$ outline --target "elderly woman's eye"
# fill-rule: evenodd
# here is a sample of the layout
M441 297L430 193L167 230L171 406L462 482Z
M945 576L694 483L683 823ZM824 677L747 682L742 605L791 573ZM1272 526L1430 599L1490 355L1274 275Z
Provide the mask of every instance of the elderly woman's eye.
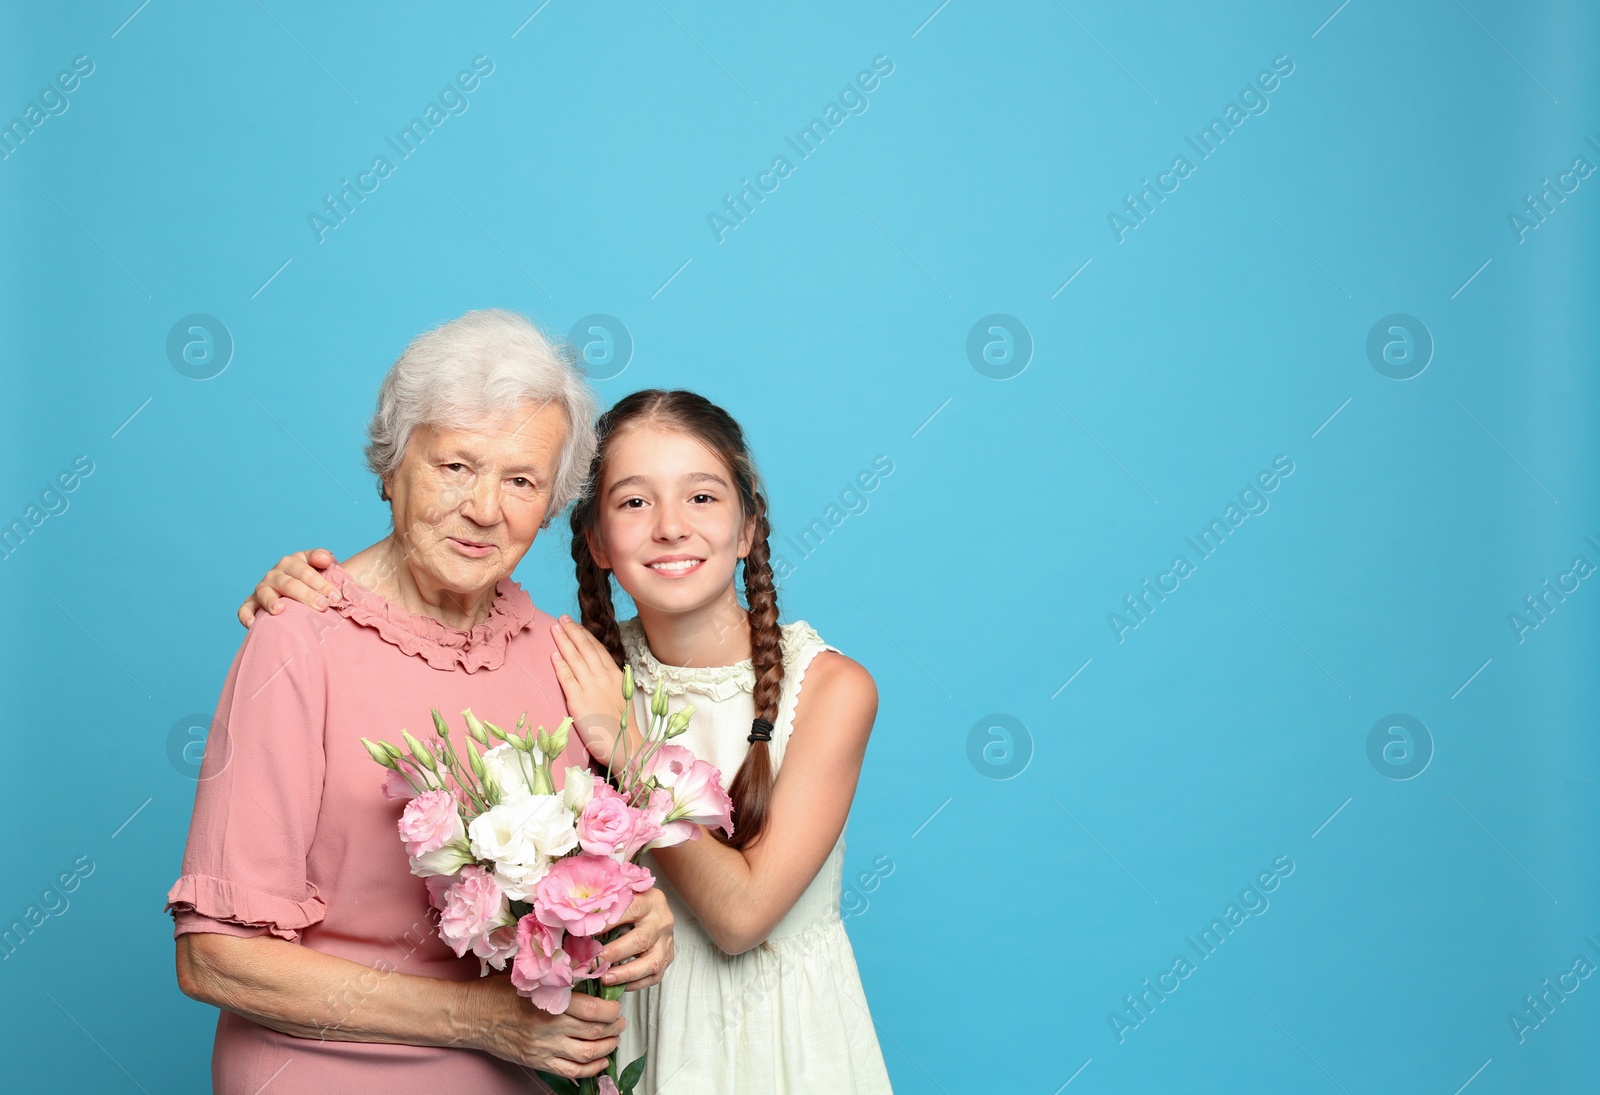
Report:
M533 483L526 477L518 476L512 478L512 483L520 489L530 487Z

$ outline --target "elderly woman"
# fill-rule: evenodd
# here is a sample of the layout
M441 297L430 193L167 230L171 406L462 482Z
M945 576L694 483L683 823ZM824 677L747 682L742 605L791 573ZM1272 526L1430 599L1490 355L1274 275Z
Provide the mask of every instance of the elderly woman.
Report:
M270 1084L274 1092L493 1093L541 1090L532 1068L573 1078L598 1075L622 1028L619 1003L576 994L565 1015L547 1015L516 993L505 974L480 978L479 958L458 956L438 938L423 880L411 876L396 825L403 805L383 796L381 773L360 742L428 726L430 707L453 716L467 706L488 721L510 726L526 711L529 723L553 728L568 712L552 665L552 620L509 577L542 528L581 491L594 448L595 399L583 378L529 322L509 312L472 312L414 340L384 379L369 430L368 461L392 510L393 532L328 572L333 611L319 613L296 603L254 618L228 674L205 753L181 875L167 896L175 924L178 981L185 994L221 1008L212 1056L215 1091L254 1095ZM639 895L625 918L633 929L607 946L604 958L622 962L615 979L635 989L656 983L672 954L671 915L660 892ZM587 765L587 752L575 733L553 768Z

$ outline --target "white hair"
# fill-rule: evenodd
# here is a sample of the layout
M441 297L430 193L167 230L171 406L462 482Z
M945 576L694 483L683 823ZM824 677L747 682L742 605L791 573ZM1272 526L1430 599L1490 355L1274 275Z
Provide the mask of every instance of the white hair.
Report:
M498 309L473 310L415 338L390 369L381 384L365 450L368 467L379 479L380 495L386 497L381 481L399 467L412 431L421 425L464 430L500 420L508 409L526 401L558 404L566 414L567 430L554 478L545 523L584 494L598 440L594 426L599 404L569 345L551 341L534 323L514 312Z

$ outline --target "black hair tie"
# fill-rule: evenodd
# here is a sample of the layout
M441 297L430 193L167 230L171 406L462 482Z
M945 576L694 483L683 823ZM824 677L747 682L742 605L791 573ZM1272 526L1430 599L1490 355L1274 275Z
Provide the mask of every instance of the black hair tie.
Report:
M768 720L758 717L753 720L752 730L747 739L751 743L759 741L770 743L774 724Z

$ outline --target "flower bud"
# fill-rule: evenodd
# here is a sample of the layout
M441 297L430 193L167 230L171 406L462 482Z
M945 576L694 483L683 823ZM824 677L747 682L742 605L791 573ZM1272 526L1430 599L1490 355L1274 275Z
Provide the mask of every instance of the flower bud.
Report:
M448 741L449 735L449 729L447 724L436 709L431 709L430 711L436 732L442 740Z
M487 745L488 737L483 722L472 713L471 708L466 708L462 713L466 721L467 729L470 736L481 745Z
M551 766L546 759L544 754L537 744L530 742L529 749L533 763L531 774L527 782L532 793L536 795L554 795L555 791Z
M389 755L387 751L379 745L372 742L365 738L360 738L361 742L371 758L377 763L387 768L395 768L395 762Z
M566 748L569 738L570 731L573 725L573 718L567 715L555 729L548 734L548 745L545 751L547 756L552 757L559 756Z
M467 747L469 765L474 776L481 781L484 779L485 771L482 761L477 751L470 743Z
M631 701L635 691L635 687L631 665L626 665L623 671L623 680L622 691L625 700Z
M658 718L667 716L667 697L665 679L657 680L655 688L651 697L651 713Z
M668 720L665 739L670 739L678 736L685 732L688 728L694 709L692 705L673 713Z
M431 770L436 772L438 767L437 761L430 750L407 731L403 729L401 734L413 758L420 764Z

